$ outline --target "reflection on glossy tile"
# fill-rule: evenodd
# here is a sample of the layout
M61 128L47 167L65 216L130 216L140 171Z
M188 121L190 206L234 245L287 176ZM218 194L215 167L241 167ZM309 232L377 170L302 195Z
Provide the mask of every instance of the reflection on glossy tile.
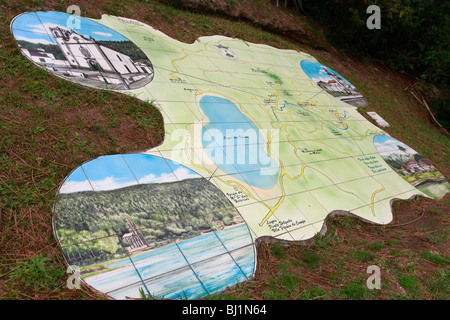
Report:
M219 292L238 283L246 280L246 277L240 268L228 253L226 253L197 263L192 265L193 270L206 289L210 293Z
M171 271L149 279L145 280L144 283L150 295L155 298L174 299L196 299L208 295L209 293L204 286L199 280L190 267L185 267Z

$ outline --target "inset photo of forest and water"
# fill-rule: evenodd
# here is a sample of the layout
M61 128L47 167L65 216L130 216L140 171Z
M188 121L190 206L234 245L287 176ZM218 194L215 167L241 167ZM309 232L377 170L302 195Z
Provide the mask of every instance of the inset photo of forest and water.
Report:
M256 262L254 243L248 227L234 206L219 188L211 182L184 166L163 158L146 154L127 154L101 157L84 164L72 172L61 185L54 208L54 231L69 265L80 267L82 281L115 299L140 298L142 292L151 297L175 299L192 299L207 295L251 278L253 274Z
M424 193L434 198L440 199L448 192L450 192L450 185L441 172L440 172L426 159L416 151L405 144L389 136L383 135L376 135L373 141L376 148L381 157L385 160L387 164L405 180Z

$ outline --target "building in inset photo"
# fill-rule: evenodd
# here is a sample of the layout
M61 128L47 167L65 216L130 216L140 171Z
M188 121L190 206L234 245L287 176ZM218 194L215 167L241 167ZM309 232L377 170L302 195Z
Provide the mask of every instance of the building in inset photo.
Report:
M329 93L335 96L340 96L359 95L359 92L351 85L348 82L344 81L342 77L337 74L332 72L325 67L322 67L323 72L331 78L327 81L320 80L317 82L318 86L322 88Z
M321 88L326 92L336 98L342 101L358 107L366 105L366 101L361 94L351 83L334 71L317 62L306 60L301 60L301 66L306 75L312 80Z
M387 164L406 181L421 191L430 196L438 199L444 196L450 189L450 185L441 172L440 172L425 158L415 150L403 143L389 136L383 135L376 135L373 140L376 150Z
M24 16L19 28L15 30L13 25L13 32L23 54L32 61L57 75L85 85L103 89L124 90L134 89L144 86L153 80L154 74L153 65L142 50L127 38L104 26L98 25L99 30L95 31L95 22L81 23L86 29L73 30L61 24L42 22L36 26L33 16L28 17Z

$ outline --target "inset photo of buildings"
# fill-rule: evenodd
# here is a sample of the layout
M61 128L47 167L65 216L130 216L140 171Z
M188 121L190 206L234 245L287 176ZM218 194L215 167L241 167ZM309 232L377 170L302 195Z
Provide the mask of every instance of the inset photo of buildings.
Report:
M430 163L429 161L416 151L405 144L389 136L383 135L376 135L373 141L377 151L390 167L405 180L424 193L434 198L442 198L448 192L450 192L450 185L441 172Z
M302 60L300 64L306 75L325 91L334 97L342 101L357 107L364 106L366 105L366 101L361 94L353 85L340 75L331 69L317 62L306 60Z
M71 15L59 12L31 12L22 14L14 19L11 25L12 32L17 41L22 53L32 61L56 75L75 82L95 88L115 90L127 90L136 89L146 85L154 79L154 70L151 62L142 50L126 37L115 31L94 21L81 17L76 29L68 22Z

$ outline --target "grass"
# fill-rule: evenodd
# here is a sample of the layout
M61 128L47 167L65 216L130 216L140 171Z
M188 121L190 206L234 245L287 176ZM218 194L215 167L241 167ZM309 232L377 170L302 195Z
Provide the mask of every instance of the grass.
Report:
M412 276L401 276L403 277L399 277L398 282L402 288L406 290L407 294L413 299L419 298L418 297L420 293L421 289L421 288L420 284L417 278Z
M346 284L339 290L340 291L336 294L341 296L344 298L355 300L361 300L365 298L368 293L367 288L366 289L363 285L356 283L348 283L350 284Z
M64 277L65 270L60 268L51 262L51 255L45 256L40 254L37 256L32 256L27 260L23 260L18 263L10 273L9 276L10 281L14 284L10 289L14 291L17 288L21 286L26 289L32 289L33 291L46 290L50 290L54 289L54 283Z
M450 264L450 257L442 254L434 254L428 251L426 251L421 254L422 258L440 265L446 265Z
M309 251L307 251L304 253L303 260L304 262L313 270L317 268L321 260L321 259L318 253Z
M162 117L152 101L143 102L132 97L106 91L88 89L54 77L36 67L21 55L9 30L9 23L14 16L23 12L43 9L65 11L67 4L63 1L1 1L0 22L0 129L0 299L105 299L102 295L82 285L80 290L69 290L65 284L68 276L61 251L53 236L51 211L58 186L70 172L84 162L102 155L144 150L159 144L164 138ZM401 223L406 223L418 217L409 213L426 207L427 213L418 223L432 216L436 218L435 227L424 235L412 224L397 228L368 225L347 216L327 220L328 232L324 235L317 235L313 244L293 244L286 246L262 243L258 248L258 268L252 279L206 299L307 299L449 299L448 246L448 230L440 226L448 223L449 199L438 202L423 198L417 201L394 203L394 217L405 218ZM179 40L189 43L201 36L219 34L282 48L305 51L325 62L356 85L368 102L367 111L374 110L391 124L385 131L422 153L448 178L450 171L448 156L450 140L432 124L426 111L404 88L410 81L377 65L380 71L373 70L375 62L316 49L256 27L250 23L176 9L162 2L128 1L125 6L116 0L94 2L80 1L82 15L97 18L103 13L125 16L142 21ZM370 291L365 285L367 267L372 264L381 266L382 289Z
M357 261L364 262L368 262L374 260L375 256L376 255L372 253L364 250L360 250L362 251L356 251L354 255L354 257Z

